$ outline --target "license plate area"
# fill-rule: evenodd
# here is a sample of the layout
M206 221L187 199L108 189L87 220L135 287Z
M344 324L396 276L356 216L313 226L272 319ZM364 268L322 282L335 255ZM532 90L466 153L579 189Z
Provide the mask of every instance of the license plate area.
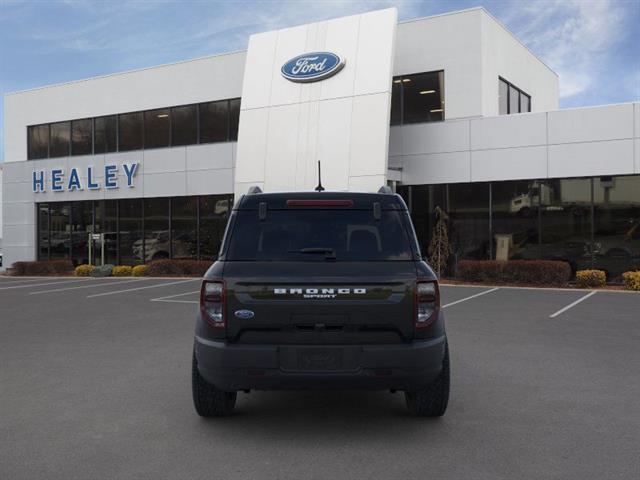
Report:
M336 370L341 370L343 367L343 353L341 349L318 348L316 349L303 349L298 351L297 360L297 364L298 370L315 370L319 371Z
M357 370L359 366L360 352L360 347L334 347L322 346L314 347L282 346L279 351L280 363L281 369L286 371L323 372L350 371Z

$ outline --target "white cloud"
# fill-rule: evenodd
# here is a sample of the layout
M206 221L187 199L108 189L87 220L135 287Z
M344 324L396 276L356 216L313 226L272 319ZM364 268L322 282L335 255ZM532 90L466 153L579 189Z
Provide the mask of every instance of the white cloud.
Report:
M599 67L628 30L626 26L628 7L634 8L634 3L608 0L552 0L525 4L517 2L518 8L510 9L504 19L524 42L560 75L560 97L567 98L580 94L588 90L597 79Z

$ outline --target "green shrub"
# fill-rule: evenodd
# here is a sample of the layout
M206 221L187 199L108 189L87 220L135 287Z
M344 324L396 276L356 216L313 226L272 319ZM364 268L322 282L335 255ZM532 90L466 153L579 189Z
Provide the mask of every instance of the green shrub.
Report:
M59 275L70 274L74 271L73 263L69 260L50 260L48 261L41 261L15 262L12 266L12 274L19 276Z
M629 290L640 291L640 271L630 271L622 274L623 278L625 289Z
M78 265L75 269L75 275L78 276L90 276L95 267L93 265L85 264L80 264L82 265Z
M571 276L571 268L569 263L561 261L535 260L514 260L506 261L484 260L461 260L457 266L457 278L472 282L518 284L526 284L542 286L566 286Z
M140 277L145 276L147 275L148 267L147 265L137 265L133 267L132 271L132 275L135 277Z
M585 288L604 287L606 284L606 274L603 270L589 269L584 270L578 270L576 273L576 285L580 288Z
M133 270L131 266L115 266L112 271L112 275L115 277L124 277L131 276L132 274L132 270Z
M175 260L164 259L152 261L148 266L147 276L192 276L199 277L203 276L212 264L212 261L180 260Z
M113 268L115 268L111 265L107 264L107 265L100 266L96 266L91 273L92 278L93 277L106 277L111 276Z

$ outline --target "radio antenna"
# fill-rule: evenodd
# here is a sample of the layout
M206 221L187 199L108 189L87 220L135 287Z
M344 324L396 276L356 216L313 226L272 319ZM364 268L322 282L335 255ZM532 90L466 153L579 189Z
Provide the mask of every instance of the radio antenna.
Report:
M316 188L315 187L315 191L321 192L325 190L326 189L322 186L321 179L321 163L319 159L318 161L318 184Z

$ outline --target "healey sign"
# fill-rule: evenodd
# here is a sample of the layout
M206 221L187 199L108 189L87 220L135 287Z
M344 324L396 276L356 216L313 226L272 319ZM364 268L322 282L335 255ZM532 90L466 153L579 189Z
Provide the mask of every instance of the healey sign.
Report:
M336 54L329 52L314 52L297 56L289 60L282 66L281 71L283 77L293 82L298 82L302 83L319 81L331 77L340 71L344 66L346 60Z
M134 178L138 169L138 163L132 163L128 164L116 165L109 164L104 166L102 173L90 165L82 170L83 175L81 176L78 168L72 168L66 176L64 169L60 168L48 171L40 170L33 171L32 176L32 190L34 193L45 192L49 189L54 192L81 190L98 190L102 188L111 189L116 189L120 187L118 174L121 170L125 178L127 187L134 187Z

